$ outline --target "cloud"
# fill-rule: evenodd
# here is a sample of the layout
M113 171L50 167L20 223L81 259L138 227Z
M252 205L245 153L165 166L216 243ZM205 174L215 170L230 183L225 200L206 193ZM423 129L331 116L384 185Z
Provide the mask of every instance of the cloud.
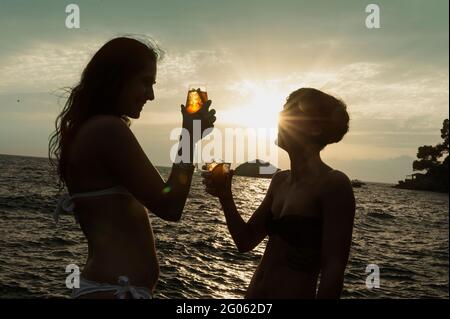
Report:
M433 118L433 128L436 124L434 120L443 118L448 114L446 106L448 105L448 75L446 70L433 69L409 76L409 69L402 69L397 66L386 63L359 62L349 64L333 69L326 69L318 68L314 71L302 72L295 72L275 78L264 79L237 79L233 82L224 84L224 89L233 92L244 99L250 91L272 90L285 93L286 98L291 91L303 87L312 87L320 89L344 100L353 119L364 120L395 120L398 126L405 127L431 128L429 119Z
M33 92L52 91L58 88L72 85L78 80L85 65L92 54L96 52L92 50L99 46L99 41L91 38L74 43L60 42L42 42L23 49L25 50L3 58L0 62L0 72L2 76L0 80L0 93L23 92Z
M167 149L168 131L182 123L178 105L185 102L187 85L193 82L206 82L220 124L226 119L232 121L246 106L280 109L284 98L292 91L303 86L318 88L343 99L347 104L351 116L350 131L341 143L325 148L325 157L343 160L384 161L399 155L414 156L418 145L433 144L438 140L443 118L448 117L448 2L398 1L379 1L382 12L382 30L367 30L364 25L365 5L358 0L342 3L294 1L258 1L203 3L143 1L131 7L116 0L95 4L90 1L81 1L82 29L75 31L64 28L64 4L48 1L39 4L40 10L31 10L28 3L6 1L0 12L0 35L4 40L0 50L0 109L1 149L14 147L18 150L36 150L35 145L43 145L59 109L54 90L75 84L88 60L102 44L119 32L151 30L167 52L166 59L160 63L156 89L156 99L145 106L141 119L132 125L147 152L154 154ZM370 170L366 165L361 171ZM255 122L261 121L253 115ZM163 164L166 157L160 157Z
M210 77L214 74L212 69L216 69L216 73L222 68L227 68L231 63L231 58L226 50L196 50L188 50L184 52L176 51L168 51L163 61L158 66L158 90L163 98L174 97L181 89L183 93L192 82L210 84Z

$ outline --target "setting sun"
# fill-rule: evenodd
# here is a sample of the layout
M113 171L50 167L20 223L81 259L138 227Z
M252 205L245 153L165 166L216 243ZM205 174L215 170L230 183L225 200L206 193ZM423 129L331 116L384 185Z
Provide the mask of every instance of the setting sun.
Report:
M263 128L276 128L278 125L278 114L281 110L287 95L277 88L272 87L268 84L260 84L252 82L246 82L244 83L239 83L237 91L237 98L243 101L241 104L233 108L224 111L221 115L224 122L236 124L244 127Z
M148 299L145 310L192 317L243 316L251 313L268 316L276 312L299 313L298 303L277 300L349 299L449 299L449 0L346 1L268 0L227 1L183 0L34 1L0 0L0 300L48 299Z

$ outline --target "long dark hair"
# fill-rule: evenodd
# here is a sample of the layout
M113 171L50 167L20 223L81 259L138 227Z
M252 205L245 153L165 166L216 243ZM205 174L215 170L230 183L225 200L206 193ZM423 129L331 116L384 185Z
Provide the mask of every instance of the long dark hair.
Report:
M59 178L58 189L62 190L66 184L65 172L67 165L68 148L80 127L91 117L98 114L109 114L123 118L130 125L131 121L124 115L119 113L116 106L118 96L126 82L149 62L156 62L161 58L163 53L155 43L149 40L136 39L128 37L118 37L109 41L100 48L94 55L83 71L79 83L75 86L66 90L69 94L61 113L57 117L55 123L55 130L50 138L48 154L51 166L57 168L56 172Z

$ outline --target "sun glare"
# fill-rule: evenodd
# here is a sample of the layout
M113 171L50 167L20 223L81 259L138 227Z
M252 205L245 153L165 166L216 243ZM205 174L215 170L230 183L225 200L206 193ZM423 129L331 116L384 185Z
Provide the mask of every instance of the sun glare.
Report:
M242 100L241 106L224 111L221 115L223 121L229 123L236 124L243 127L256 128L276 128L278 125L278 115L285 101L285 93L271 88L265 85L264 86L254 84L245 88L241 88L238 99Z

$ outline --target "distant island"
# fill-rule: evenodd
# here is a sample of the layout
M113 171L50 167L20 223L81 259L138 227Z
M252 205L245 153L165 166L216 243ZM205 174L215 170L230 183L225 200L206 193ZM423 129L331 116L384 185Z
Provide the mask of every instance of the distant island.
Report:
M270 178L278 171L280 171L280 169L267 162L262 161L258 159L247 162L240 165L235 168L234 174L238 176L253 177L266 178Z
M449 193L449 157L449 119L445 119L441 131L441 135L443 142L434 146L426 145L418 148L417 158L419 159L413 162L413 171L421 171L424 173L415 173L407 176L404 181L399 181L395 188L444 192Z

